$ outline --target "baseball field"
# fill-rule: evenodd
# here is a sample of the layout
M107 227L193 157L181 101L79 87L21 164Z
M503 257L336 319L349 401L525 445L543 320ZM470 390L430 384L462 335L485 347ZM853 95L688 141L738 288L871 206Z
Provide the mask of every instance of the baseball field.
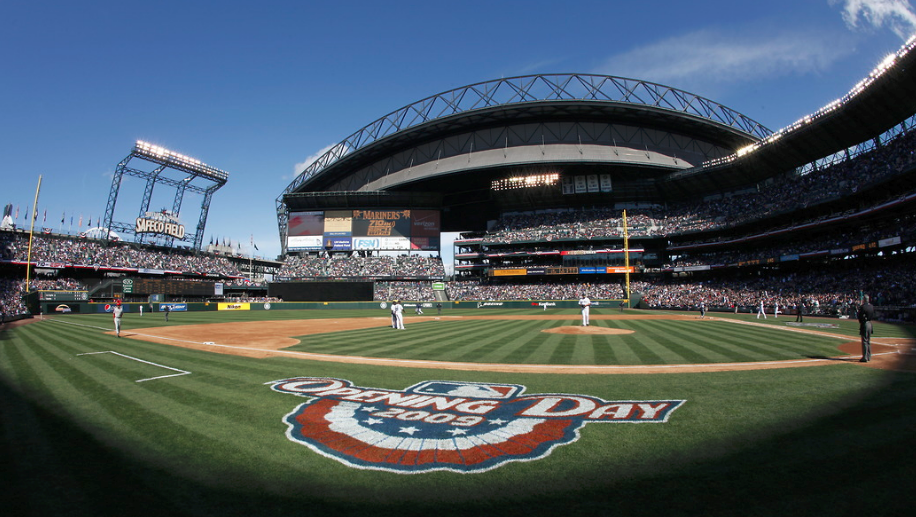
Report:
M5 515L188 515L225 516L298 515L743 515L902 515L911 513L916 473L916 370L912 326L876 323L872 363L858 363L857 324L849 321L806 317L803 326L788 318L758 320L752 315L719 314L701 320L692 312L593 310L590 327L580 327L576 310L469 309L406 317L406 330L393 330L386 311L285 311L172 313L167 323L161 314L125 314L121 337L115 336L110 315L58 315L0 329L0 492Z

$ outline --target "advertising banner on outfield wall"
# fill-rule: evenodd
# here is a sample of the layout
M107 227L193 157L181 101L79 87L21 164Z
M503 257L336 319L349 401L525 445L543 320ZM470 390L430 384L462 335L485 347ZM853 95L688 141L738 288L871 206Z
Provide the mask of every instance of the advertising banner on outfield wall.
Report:
M217 311L246 311L250 310L250 303L218 303Z

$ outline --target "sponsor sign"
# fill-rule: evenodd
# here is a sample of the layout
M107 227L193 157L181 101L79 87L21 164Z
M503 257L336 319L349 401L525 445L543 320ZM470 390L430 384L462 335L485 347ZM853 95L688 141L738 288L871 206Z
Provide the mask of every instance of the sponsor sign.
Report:
M504 305L503 302L477 302L477 308L494 307L501 307Z
M147 233L151 233L167 235L178 239L183 240L185 236L185 226L179 223L178 215L166 210L155 212L145 212L144 217L138 217L135 221L135 232L138 234Z
M291 250L318 250L323 249L323 240L321 235L297 236L290 235L287 239L287 247Z
M159 311L165 311L167 307L170 312L183 311L188 311L187 303L161 303L157 306Z
M527 274L527 270L523 268L521 269L495 269L490 271L491 276L523 276Z
M218 303L217 306L218 311L246 311L250 310L250 303Z
M440 212L429 210L412 210L412 216L410 234L413 237L434 237L438 238L440 234Z
M883 247L892 246L901 244L902 240L899 236L895 237L878 240L878 246Z
M628 400L610 401L587 395L556 394L525 394L525 386L515 384L479 383L451 381L424 381L402 390L359 387L343 379L316 377L297 377L270 382L273 391L309 398L284 417L288 439L349 467L407 474L443 471L474 473L489 471L510 462L538 460L548 456L554 448L576 442L584 425L592 423L664 423L685 400Z

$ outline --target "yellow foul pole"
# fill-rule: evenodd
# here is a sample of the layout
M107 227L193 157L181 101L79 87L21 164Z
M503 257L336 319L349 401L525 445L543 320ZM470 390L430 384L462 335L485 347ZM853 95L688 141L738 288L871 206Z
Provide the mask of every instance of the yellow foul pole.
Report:
M627 306L629 306L630 294L629 254L628 237L628 230L626 210L623 210L622 215L624 237L625 267L625 295Z
M37 207L42 177L43 176L39 175L38 184L36 190L35 199L31 216L31 224L29 236L29 242L26 267L26 283L25 290L26 294L30 294L30 275L29 275L31 259L31 253L33 240L34 224L37 217L38 205Z

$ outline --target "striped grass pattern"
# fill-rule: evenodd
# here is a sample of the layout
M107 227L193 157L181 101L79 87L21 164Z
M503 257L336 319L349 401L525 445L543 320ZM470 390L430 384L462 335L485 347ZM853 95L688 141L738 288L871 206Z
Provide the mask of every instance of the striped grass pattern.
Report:
M341 332L301 337L302 343L289 349L309 352L370 357L488 363L575 365L655 365L748 362L782 360L840 355L836 348L841 341L837 339L715 321L623 320L593 320L592 328L605 327L633 331L624 335L599 334L575 335L542 332L547 329L575 324L569 321L547 320L506 320L429 321L409 325L405 331L397 331L388 327Z
M910 447L916 437L916 375L874 370L845 362L821 367L763 371L651 375L569 375L447 371L316 362L289 358L251 359L113 337L109 315L66 316L0 332L0 495L5 515L149 516L376 515L390 516L513 515L832 515L841 514L900 515L912 509L908 487L916 482ZM529 393L583 394L611 400L687 400L666 425L587 424L577 442L557 448L548 457L472 475L436 473L408 476L349 468L286 439L283 417L306 399L271 391L265 382L302 375L335 377L368 387L401 389L428 379L522 384ZM537 332L562 321L523 322L482 320L454 325L410 324L405 332L383 328L306 337L302 347L337 347L336 352L458 360L613 364L661 364L688 359L705 362L836 354L836 340L825 341L769 329L710 322L616 322L639 330L631 336L561 336ZM283 313L173 314L167 326L204 322L320 317L288 311ZM126 318L126 329L166 324L161 318Z

